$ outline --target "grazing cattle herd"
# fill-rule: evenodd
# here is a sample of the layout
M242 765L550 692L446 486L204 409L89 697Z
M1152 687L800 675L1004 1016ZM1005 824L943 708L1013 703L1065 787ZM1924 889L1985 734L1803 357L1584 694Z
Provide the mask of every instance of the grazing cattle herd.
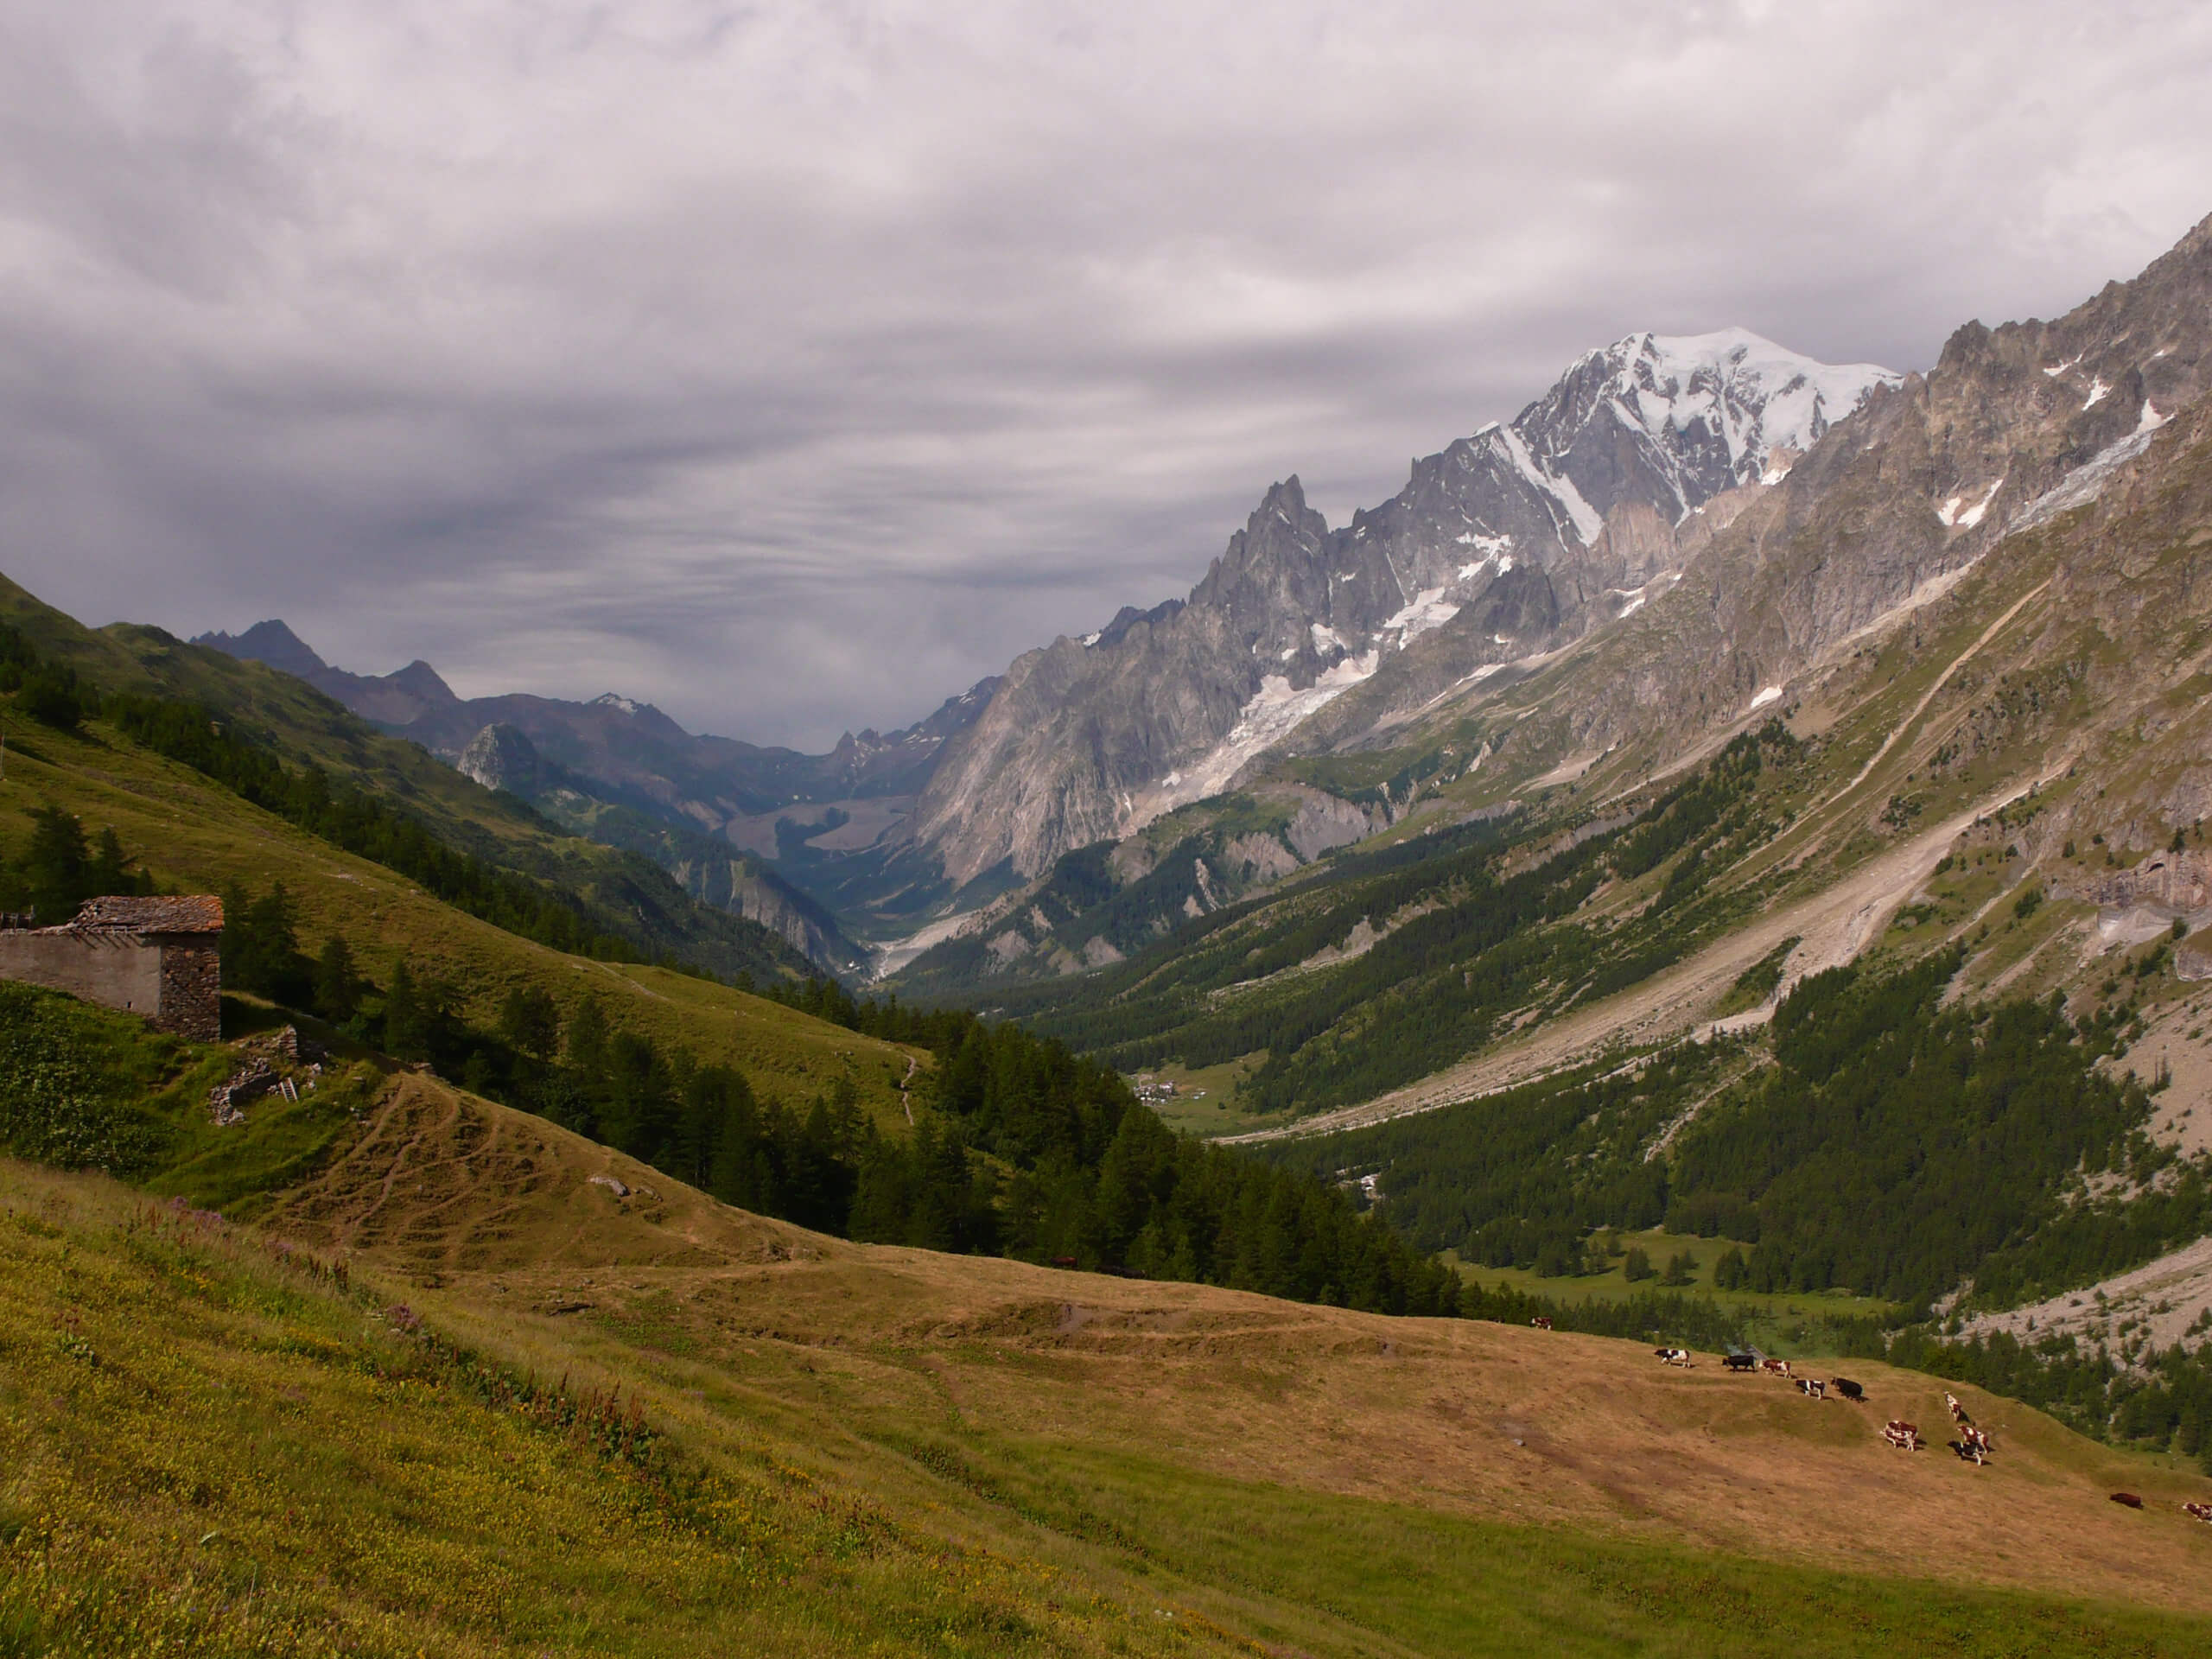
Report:
M1825 1400L1831 1390L1840 1399L1860 1406L1868 1403L1863 1386L1853 1379L1836 1376L1827 1379L1796 1376L1789 1360L1768 1357L1752 1350L1733 1350L1721 1357L1724 1370L1731 1373L1761 1372L1787 1380L1810 1400ZM1989 1462L1995 1447L1987 1432L1975 1424L1959 1397L1947 1390L1942 1397L1959 1436L1947 1445L1961 1461L1982 1467ZM1886 1444L1910 1452L1925 1449L1917 1425L1901 1419L1891 1419L1880 1433ZM1660 1346L1652 1351L1661 1363L1688 1370L1695 1364L1692 1352L1680 1346ZM2179 1506L2188 1516L2212 1525L2212 1503L2184 1502ZM2134 1492L2111 1492L2110 1501L2133 1509L2144 1509L2145 1501ZM1538 1329L1551 1330L1553 1320L1541 1315L1530 1321Z
M1732 1373L1763 1372L1788 1381L1809 1400L1825 1401L1832 1391L1840 1399L1859 1405L1867 1404L1864 1386L1854 1379L1838 1376L1827 1378L1796 1376L1789 1360L1764 1356L1754 1351L1735 1350L1722 1356L1723 1369ZM1993 1446L1986 1433L1973 1425L1956 1397L1947 1393L1945 1398L1962 1437L1951 1446L1961 1459L1980 1465L1986 1463ZM1883 1440L1900 1449L1916 1452L1923 1448L1917 1426L1904 1420L1890 1420L1882 1432ZM1655 1348L1654 1354L1662 1363L1688 1369L1694 1363L1689 1350L1669 1346Z

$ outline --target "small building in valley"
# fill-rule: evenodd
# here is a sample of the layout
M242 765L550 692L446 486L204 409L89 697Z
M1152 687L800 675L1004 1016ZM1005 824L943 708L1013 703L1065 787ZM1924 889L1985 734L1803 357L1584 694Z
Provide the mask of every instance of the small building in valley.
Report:
M0 918L0 976L68 993L89 1001L139 1014L157 1028L194 1040L213 1041L220 1036L219 945L224 925L223 903L213 895L167 897L111 896L87 899L72 922L46 928L22 925L19 918Z

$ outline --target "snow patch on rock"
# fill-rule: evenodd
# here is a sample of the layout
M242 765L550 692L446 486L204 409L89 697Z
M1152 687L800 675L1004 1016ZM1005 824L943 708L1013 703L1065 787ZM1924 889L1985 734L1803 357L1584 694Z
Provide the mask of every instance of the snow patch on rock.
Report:
M1459 605L1446 601L1444 587L1421 590L1413 601L1383 622L1382 631L1399 633L1402 646L1452 620L1459 613Z
M1937 517L1948 528L1972 529L1982 522L1988 508L2006 480L2001 477L1990 485L1980 497L1973 505L1961 509L1965 498L1963 493L1951 496L1936 509Z
M2057 485L2032 501L2016 516L2006 527L2007 535L2037 526L2065 512L2095 499L2114 472L2146 449L2159 426L2164 423L2162 419L2155 426L2139 423L2134 433L2107 447Z
M1328 669L1306 688L1294 689L1286 676L1265 675L1260 690L1243 706L1238 722L1217 747L1186 772L1179 769L1164 778L1151 801L1139 804L1136 820L1122 830L1126 834L1166 810L1223 792L1245 765L1291 733L1300 723L1347 690L1372 677L1380 661L1380 649L1371 648L1357 658L1349 657Z

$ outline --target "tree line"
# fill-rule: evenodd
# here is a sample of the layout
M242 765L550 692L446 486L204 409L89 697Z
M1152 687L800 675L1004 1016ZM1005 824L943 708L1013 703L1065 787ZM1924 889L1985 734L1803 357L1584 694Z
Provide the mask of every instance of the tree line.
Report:
M57 925L70 920L85 900L101 895L149 895L155 888L150 876L126 855L113 828L105 828L93 839L76 817L50 802L30 810L31 833L22 851L0 861L0 911L29 915L40 925Z
M104 700L100 712L124 734L156 753L191 767L249 802L345 851L392 869L458 910L562 952L613 961L638 961L641 954L631 942L594 925L582 899L445 844L420 821L314 766L289 766L269 751L247 741L213 710L181 700L137 694L117 694Z
M503 929L565 952L616 961L649 961L680 972L759 971L770 977L798 974L804 961L770 931L747 919L691 900L663 869L634 851L617 857L586 887L516 868L452 844L405 809L308 764L290 766L216 710L185 699L149 693L105 693L68 664L44 659L18 627L0 622L0 693L12 694L14 711L56 730L74 732L88 716L100 715L137 744L194 769L232 792L334 845L392 869L456 908Z
M399 1058L425 1060L478 1093L542 1115L739 1206L846 1237L1231 1287L1393 1313L1456 1313L1459 1277L1364 1213L1338 1185L1175 1135L1106 1067L1011 1024L990 1025L971 1014L858 1001L829 981L777 990L784 1000L852 1029L929 1050L936 1063L914 1077L917 1124L910 1137L886 1135L861 1109L854 1083L843 1077L799 1106L759 1097L741 1071L613 1024L603 1003L588 999L565 1017L549 995L528 987L510 992L486 1024L472 1023L461 989L397 959L378 985L346 940L333 934L311 957L301 946L296 906L280 887L226 894L226 982L315 1014Z

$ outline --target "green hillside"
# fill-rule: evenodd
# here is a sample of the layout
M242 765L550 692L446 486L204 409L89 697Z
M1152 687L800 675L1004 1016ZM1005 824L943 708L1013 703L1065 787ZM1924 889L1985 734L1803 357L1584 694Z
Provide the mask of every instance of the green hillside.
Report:
M665 968L568 956L458 912L385 867L351 855L239 799L193 769L149 753L94 718L73 733L12 721L5 783L0 783L0 852L22 849L30 837L29 814L51 803L76 816L91 835L111 829L126 851L166 890L220 893L237 883L261 893L280 881L297 909L301 942L311 955L332 935L346 938L363 970L382 982L403 959L416 976L440 979L460 991L461 1013L490 1026L512 993L529 989L550 998L565 1025L587 1000L599 998L614 1025L648 1036L662 1046L741 1066L763 1096L798 1106L849 1081L865 1109L887 1126L906 1122L898 1084L908 1071L909 1052L824 1024L767 1000Z
M189 1045L52 993L0 985L0 1144L103 1177L0 1160L0 1653L1856 1653L1905 1642L1932 1653L2195 1652L2212 1632L2203 1530L2175 1507L2212 1489L2172 1461L2091 1445L2034 1412L1967 1391L2003 1449L1993 1470L1896 1453L1874 1435L1882 1411L1940 1421L1937 1385L1877 1362L1853 1363L1879 1408L1821 1406L1712 1365L1653 1378L1646 1347L1475 1319L1413 1319L984 1257L855 1244L736 1210L622 1153L344 1044L324 1062L279 1059L299 1098L264 1094L219 1128L206 1091L273 1040L265 1027L220 1045ZM483 964L615 976L646 1006L682 988L734 1007L759 1001L677 974L562 959L334 861L318 867L289 837L91 728L29 765L117 818L125 841L164 799L201 829L177 855L220 859L227 842L334 894L312 914L423 927L415 950L474 946ZM1033 1049L967 1027L930 1105L1010 1154L1041 1131ZM1085 1213L1070 1168L1043 1162L1046 1222ZM1174 1166L1145 1167L1120 1135L1105 1161L1136 1197ZM787 1034L900 1052L779 1005ZM863 1023L893 1018L820 995L826 1010ZM1302 1191L1281 1181L1246 1188L1273 1207ZM2123 1484L2152 1504L2139 1516L2104 1499ZM1264 1166L1205 1148L1200 1170Z
M159 628L124 624L92 631L0 577L0 618L31 658L76 679L79 701L88 709L118 694L135 702L140 730L194 736L200 758L224 762L275 759L297 777L320 772L336 787L359 790L457 854L555 888L587 931L620 940L627 955L680 959L728 977L743 972L767 981L804 976L809 966L775 934L739 917L694 900L652 861L568 834L518 799L488 791L411 743L387 736L296 679L260 664L179 641ZM165 751L199 765L172 740Z

